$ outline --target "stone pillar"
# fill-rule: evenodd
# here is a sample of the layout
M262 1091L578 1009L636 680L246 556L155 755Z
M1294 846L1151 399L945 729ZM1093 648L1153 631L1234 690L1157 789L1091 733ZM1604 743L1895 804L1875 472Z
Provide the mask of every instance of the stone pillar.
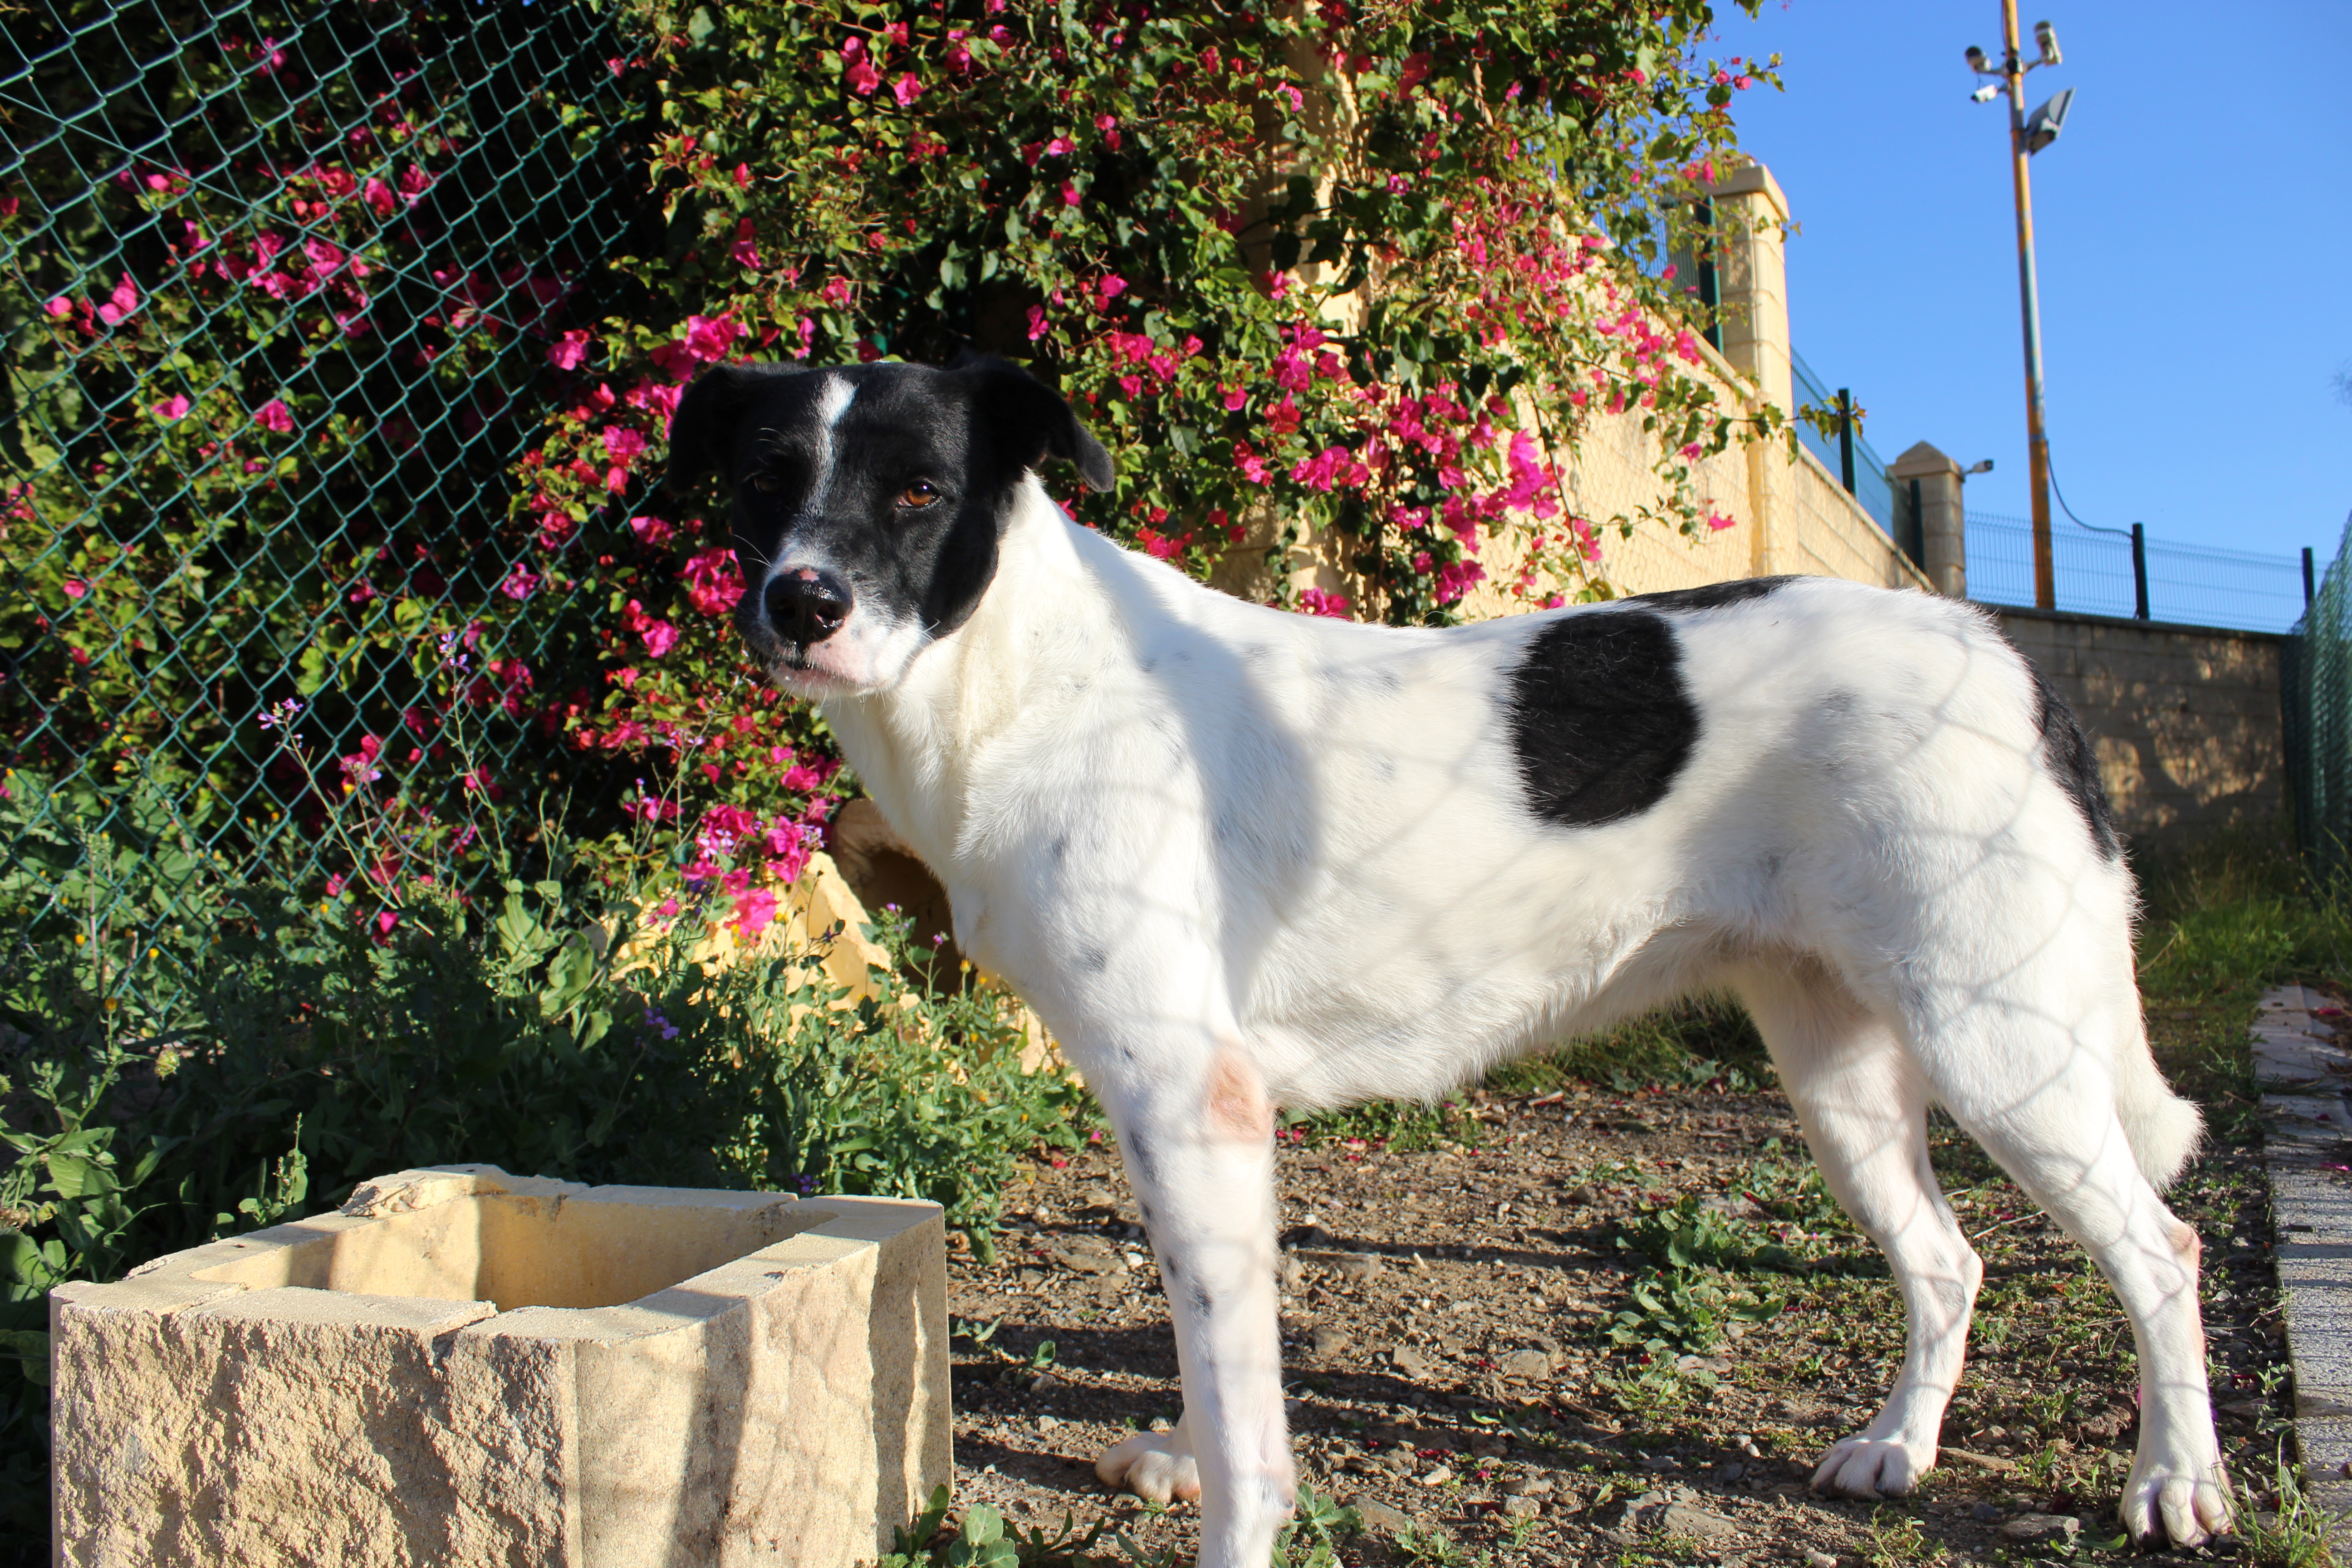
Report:
M1923 570L1937 592L1957 598L1967 597L1963 496L1964 476L1957 462L1926 441L1920 441L1890 464L1886 470L1889 480L1899 486L1917 480L1924 554Z
M1766 398L1786 413L1793 409L1784 241L1790 209L1785 196L1765 166L1752 162L1729 172L1711 191L1721 239L1717 252L1722 351L1731 364L1754 381Z

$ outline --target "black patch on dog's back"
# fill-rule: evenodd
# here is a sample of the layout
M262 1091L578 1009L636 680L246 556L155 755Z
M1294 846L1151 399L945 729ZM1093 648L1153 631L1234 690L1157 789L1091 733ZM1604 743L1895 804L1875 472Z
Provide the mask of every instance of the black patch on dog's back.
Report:
M2035 725L2041 736L2042 759L2089 828L2102 858L2112 863L2121 853L2121 836L2097 768L2095 754L2078 719L2032 658L2023 658L2035 689Z
M1695 746L1700 719L1681 681L1679 647L1669 623L1655 614L1629 609L1586 612L1563 618L1536 635L1511 677L1507 702L1513 745L1530 809L1546 821L1567 826L1598 826L1637 815L1664 798Z
M1796 579L1787 574L1729 581L1679 590L1672 590L1628 596L1624 603L1657 609L1685 611L1702 611L1744 603L1769 595Z

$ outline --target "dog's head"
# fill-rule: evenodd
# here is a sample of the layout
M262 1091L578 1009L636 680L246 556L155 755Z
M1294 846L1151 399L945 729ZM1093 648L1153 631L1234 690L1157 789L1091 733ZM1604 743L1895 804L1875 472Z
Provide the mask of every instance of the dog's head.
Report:
M887 690L925 645L960 626L978 605L996 572L999 542L1024 477L1051 456L1071 460L1091 489L1107 489L1114 479L1110 458L1057 395L1007 361L973 357L948 369L895 363L828 369L735 364L707 370L684 393L673 420L668 482L676 487L716 468L730 486L734 545L748 584L735 617L751 649L782 686L811 698Z

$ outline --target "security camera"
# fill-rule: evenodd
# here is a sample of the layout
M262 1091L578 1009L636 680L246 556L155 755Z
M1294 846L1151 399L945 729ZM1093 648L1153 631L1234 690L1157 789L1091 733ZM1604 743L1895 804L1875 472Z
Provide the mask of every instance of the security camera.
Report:
M1989 103L2000 96L2003 90L2002 87L1997 83L1989 83L1978 89L1969 95L1972 101L1979 103Z
M2045 20L2036 22L2032 30L2041 53L2039 64L2045 66L2056 66L2062 63L2061 50L2052 24Z
M1988 458L1979 461L1963 471L1967 476L1991 472L1994 468L1994 460Z
M1981 48L1972 45L1966 49L1965 58L1970 68L1979 75L1998 75L1998 68L1991 64Z

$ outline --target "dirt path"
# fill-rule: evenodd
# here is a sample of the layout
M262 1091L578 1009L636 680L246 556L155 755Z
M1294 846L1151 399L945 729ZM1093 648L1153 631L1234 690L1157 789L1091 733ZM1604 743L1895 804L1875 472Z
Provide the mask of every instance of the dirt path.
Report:
M1946 1424L1944 1458L1917 1497L1885 1503L1825 1501L1804 1486L1819 1451L1869 1419L1902 1354L1902 1311L1882 1261L1822 1194L1782 1099L1731 1083L1619 1092L1572 1082L1539 1097L1468 1096L1448 1138L1386 1140L1291 1134L1282 1160L1286 1367L1302 1479L1368 1517L1342 1554L1350 1563L1805 1562L1810 1552L1873 1565L1930 1562L1946 1553L2025 1559L2126 1557L2112 1508L2136 1436L2131 1338L2112 1297L2087 1261L1952 1129L1940 1129L1936 1159L1960 1220L1988 1265L1968 1373ZM1164 1304L1115 1154L1106 1148L1055 1168L1041 1163L1007 1204L1015 1223L992 1266L958 1259L950 1288L955 1339L959 1505L989 1502L1025 1524L1119 1517L1142 1545L1192 1547L1191 1510L1151 1510L1097 1484L1090 1460L1131 1426L1174 1419L1181 1405ZM2172 1194L2206 1242L2206 1310L2225 1447L2241 1484L2269 1478L2286 1405L2263 1182L2249 1151L2222 1146ZM2222 1560L2257 1560L2242 1541Z

